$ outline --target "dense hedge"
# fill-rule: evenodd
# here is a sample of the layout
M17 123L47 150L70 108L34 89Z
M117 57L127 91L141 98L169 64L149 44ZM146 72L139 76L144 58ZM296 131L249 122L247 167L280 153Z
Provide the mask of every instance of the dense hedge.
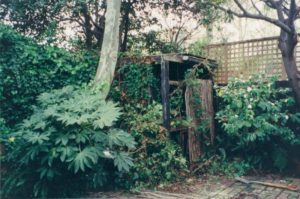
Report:
M1 115L9 126L13 126L32 113L32 105L36 104L36 96L44 92L54 89L60 88L66 85L75 84L80 84L89 80L94 73L97 63L97 56L91 54L83 51L77 52L69 52L64 49L47 45L43 45L39 44L32 39L23 36L16 32L8 26L0 24L0 91Z

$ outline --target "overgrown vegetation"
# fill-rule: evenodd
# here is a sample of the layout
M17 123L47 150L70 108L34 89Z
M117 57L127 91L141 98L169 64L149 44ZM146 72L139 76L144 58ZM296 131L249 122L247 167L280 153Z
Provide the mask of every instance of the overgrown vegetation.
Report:
M276 78L265 78L255 76L246 81L238 79L234 79L229 82L227 86L217 88L218 97L221 97L221 107L216 117L221 124L224 134L221 141L222 147L226 148L226 153L232 157L237 157L241 158L248 164L255 168L270 168L274 167L280 170L285 169L288 165L289 158L293 149L300 145L300 113L295 111L295 101L292 97L290 89L276 86Z
M3 177L0 182L3 186L0 192L1 196L12 197L71 197L80 196L89 191L120 188L138 190L164 184L180 178L188 173L186 159L181 148L169 133L162 125L162 107L160 100L159 69L146 64L129 64L118 68L108 98L103 93L103 87L88 83L94 75L98 59L92 49L101 47L104 24L91 23L92 18L86 18L89 14L87 5L95 4L91 1L74 4L74 19L81 18L84 14L85 22L80 24L84 30L85 44L75 52L47 44L41 42L53 43L57 38L58 25L54 20L51 24L47 15L43 24L32 26L26 23L22 32L32 29L41 43L17 33L9 27L0 23L0 101L1 105L0 128L0 147ZM243 175L252 169L276 169L282 172L288 168L293 158L299 160L300 136L300 113L295 111L295 102L289 89L276 86L276 79L254 77L247 81L235 79L225 86L216 88L218 102L216 118L219 124L215 145L211 144L207 122L202 120L195 129L201 133L204 153L199 159L198 166L194 172L207 172L214 175ZM135 11L148 6L160 6L160 3L150 3L143 1L128 2L122 1L122 23L123 33L121 49L125 51L130 48L135 55L143 52L158 53L180 52L187 48L181 46L193 33L186 32L183 37L182 11L189 6L189 12L195 12L188 2L165 1L164 9L182 17L177 31L164 32L154 31L143 34L127 35L130 29L137 30L146 24L129 24L133 20L128 16L135 15ZM184 80L171 88L170 98L171 116L171 127L190 127L192 119L185 116L184 92L186 87L194 84L199 78L207 79L212 67L207 63L202 63L208 66L197 65L186 72ZM35 12L27 14L22 11L40 9L52 2L25 7L13 7L18 1L6 5L9 12L2 13L2 17L10 17L17 29L23 28L14 20L20 20L24 16L35 16ZM214 9L205 5L203 10L206 14L200 22L207 25L220 16ZM198 119L202 117L200 93L193 93L193 108ZM207 41L203 40L190 45L189 52L202 56L202 50ZM94 15L101 17L106 7L102 3L88 8L96 11ZM60 13L67 2L63 0L54 11ZM7 15L10 11L20 15ZM24 22L30 22L32 18L25 18Z
M159 94L158 80L155 76L151 67L144 65L131 65L120 68L121 79L116 78L109 96L120 105L104 101L101 96L101 90L95 88L91 85L81 85L89 80L93 73L96 65L95 57L88 53L73 53L54 47L36 44L33 40L24 37L9 29L5 29L1 35L1 69L4 73L1 88L4 92L1 99L7 109L2 109L4 118L1 122L1 143L4 147L1 159L4 170L2 181L4 188L0 191L3 196L42 197L63 197L78 196L89 190L117 187L136 189L144 187L151 187L178 178L178 174L186 170L186 161L179 146L169 138L167 131L161 126L162 116ZM51 90L55 88L62 88L57 90Z
M91 53L85 51L69 52L63 49L47 45L42 45L38 44L33 40L17 33L8 26L0 24L0 83L0 88L1 94L0 98L1 108L1 115L5 120L8 126L13 126L32 114L32 105L36 105L36 98L39 94L68 85L79 85L88 82L94 74L95 68L97 64L97 57Z
M158 80L154 75L153 67L149 65L139 64L134 64L121 67L118 71L119 78L116 78L111 94L115 101L119 101L123 104L124 114L121 120L124 122L120 125L124 128L134 137L137 143L136 150L132 153L135 163L129 173L122 175L123 179L118 183L123 187L133 189L138 189L144 187L150 187L176 179L180 177L180 173L184 173L186 170L186 159L182 156L182 152L179 146L173 141L170 138L167 131L162 126L162 105L157 101L159 98Z
M30 118L23 121L15 133L9 134L6 144L7 150L7 164L5 164L10 170L4 184L2 191L5 195L12 194L18 196L29 197L27 196L42 197L74 196L81 193L89 188L104 186L108 181L110 175L115 171L114 165L119 172L124 171L128 171L133 164L133 160L129 155L128 150L135 148L135 142L133 137L127 133L113 126L121 114L120 109L113 103L109 101L105 102L101 95L101 90L89 87L77 88L71 86L67 86L59 90L55 90L49 93L44 93L38 97L38 106L34 108L34 112Z

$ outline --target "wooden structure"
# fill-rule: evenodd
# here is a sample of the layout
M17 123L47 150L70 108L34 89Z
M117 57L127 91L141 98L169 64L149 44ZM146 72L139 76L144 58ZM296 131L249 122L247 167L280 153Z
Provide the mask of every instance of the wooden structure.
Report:
M186 111L187 116L192 119L192 125L188 129L188 142L189 154L190 166L191 170L194 170L194 164L203 153L202 144L205 142L209 142L212 144L214 143L215 135L214 115L213 98L213 85L212 80L208 79L209 80L199 80L192 85L188 85L186 89L185 95ZM204 133L208 132L209 137Z
M202 57L192 55L188 54L164 54L162 55L137 56L123 58L119 61L119 65L124 65L132 63L143 63L156 65L160 65L161 92L162 101L163 109L163 124L166 129L170 130L170 106L169 102L170 82L175 83L184 80L184 73L190 68L195 65L203 63L204 64L208 64L211 66L211 70L215 70L217 67L216 61ZM180 76L176 77L170 78L170 70L173 70L172 67L177 66L181 67ZM171 64L169 63L177 63L177 65Z
M191 165L198 159L201 154L201 142L205 141L212 142L215 135L213 103L213 95L212 72L217 66L216 61L187 54L164 54L162 55L155 55L139 57L129 57L121 59L119 62L120 66L135 63L144 63L153 65L153 67L159 68L157 75L160 79L161 95L163 110L163 126L170 132L179 132L181 135L181 139L183 147L188 149L185 151L189 154L189 158ZM181 96L185 99L185 115L191 118L192 124L187 128L171 129L170 112L170 87L174 88L179 86L184 84L185 92L185 96ZM204 80L197 80L196 85L187 85L183 83L185 78L185 73L196 65L202 67L210 66L206 73L208 74ZM211 136L208 140L199 138L203 137L202 132L196 127L201 124L206 126ZM195 104L194 100L200 101L202 104ZM197 114L199 110L201 110L201 115Z
M219 65L216 71L214 79L215 83L222 84L227 84L228 80L233 77L247 78L252 75L259 74L263 74L267 76L278 76L279 80L287 80L287 76L283 65L281 52L278 47L278 37L267 37L269 38L256 39L238 42L233 42L221 44L215 44L206 46L204 50L206 57L213 59L217 61ZM296 60L300 70L300 43L296 48Z

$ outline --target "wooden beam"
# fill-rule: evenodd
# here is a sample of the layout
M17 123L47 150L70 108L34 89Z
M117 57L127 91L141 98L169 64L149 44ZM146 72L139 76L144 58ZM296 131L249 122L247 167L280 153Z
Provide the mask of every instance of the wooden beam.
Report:
M163 110L163 126L168 130L170 130L170 112L169 95L169 91L170 87L169 80L169 62L162 58L161 63L161 91Z
M167 61L179 63L183 63L183 60L181 55L177 54L164 54L163 57L163 59Z
M186 111L187 117L191 118L192 122L188 130L188 149L189 153L190 169L193 170L197 163L196 163L200 156L204 153L203 149L203 145L209 142L214 145L215 133L214 115L213 98L213 85L211 80L198 80L197 84L187 86L185 94ZM210 132L210 137L205 136L206 130ZM199 129L200 124L202 128Z

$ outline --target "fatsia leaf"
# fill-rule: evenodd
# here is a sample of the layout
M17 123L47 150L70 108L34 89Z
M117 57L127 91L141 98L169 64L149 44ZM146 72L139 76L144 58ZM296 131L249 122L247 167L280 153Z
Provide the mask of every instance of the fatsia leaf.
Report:
M130 167L134 166L133 160L132 159L129 155L129 154L125 152L122 152L115 154L114 163L115 167L116 165L119 171L123 171L123 170L128 172L130 168Z
M44 134L36 133L29 133L31 134L27 134L25 137L29 143L30 142L32 144L39 144L39 145L43 144L44 141L48 141L49 139L50 134L48 133L42 133Z
M76 154L76 155L73 161L74 171L76 174L79 170L84 171L85 171L86 167L91 168L93 164L96 164L98 160L98 155L96 149L93 147L87 147L83 149L83 150Z
M56 145L60 144L64 145L68 145L67 144L69 140L69 135L67 134L64 134L60 135L60 136L56 138L55 143Z
M92 138L95 142L100 143L107 143L108 135L101 131L97 131L93 133Z
M75 139L76 143L84 143L82 144L86 143L86 142L89 138L87 137L89 136L83 133L78 133L80 134L77 134Z
M102 105L97 111L93 113L93 117L96 119L93 122L94 129L103 129L104 127L108 127L112 126L114 122L118 119L121 114L119 108L115 106L116 105L111 102L107 102L107 103Z
M60 154L60 160L63 162L67 161L65 160L71 157L77 150L76 150L77 148L76 147L66 146L67 147L62 147L57 149L57 150Z
M113 147L113 145L120 146L126 146L131 149L135 148L136 143L131 135L124 131L119 129L111 129L108 133L108 141L109 147Z

